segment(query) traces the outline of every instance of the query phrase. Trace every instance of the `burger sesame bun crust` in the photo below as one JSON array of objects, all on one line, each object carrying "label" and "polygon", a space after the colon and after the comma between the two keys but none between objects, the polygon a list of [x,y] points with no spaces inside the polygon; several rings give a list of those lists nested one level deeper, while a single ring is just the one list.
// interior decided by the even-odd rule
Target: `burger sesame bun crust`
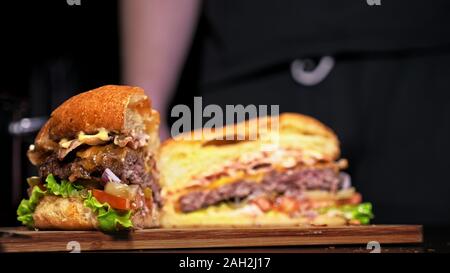
[{"label": "burger sesame bun crust", "polygon": [[150,133],[158,129],[159,121],[159,116],[157,112],[151,109],[151,101],[145,94],[143,89],[139,87],[111,85],[107,85],[96,89],[82,93],[70,98],[53,111],[51,117],[47,123],[41,130],[36,139],[36,144],[44,143],[49,139],[56,141],[65,138],[72,138],[82,131],[87,134],[95,134],[101,128],[118,133],[128,133],[132,131]]}]

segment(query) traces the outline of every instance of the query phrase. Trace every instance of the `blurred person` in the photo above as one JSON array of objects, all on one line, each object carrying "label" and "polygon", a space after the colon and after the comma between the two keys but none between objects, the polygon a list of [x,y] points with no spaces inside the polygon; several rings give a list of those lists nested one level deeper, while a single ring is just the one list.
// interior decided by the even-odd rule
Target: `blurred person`
[{"label": "blurred person", "polygon": [[[203,98],[204,105],[249,104],[279,104],[281,112],[292,111],[314,116],[335,130],[341,141],[343,156],[349,159],[353,182],[367,199],[374,203],[377,223],[401,223],[450,224],[450,179],[448,173],[450,146],[450,65],[450,2],[442,0],[425,3],[421,1],[376,1],[382,5],[372,5],[374,1],[355,0],[342,2],[329,0],[245,1],[219,0],[210,1],[190,0],[122,0],[122,35],[124,79],[127,84],[139,85],[150,92],[155,106],[162,114],[163,122],[167,122],[169,106],[184,66],[196,69],[193,87]],[[193,41],[196,32],[195,47],[199,53],[194,59],[196,66],[185,63]],[[180,93],[193,91],[181,88]],[[168,137],[167,126],[163,137]]]}]

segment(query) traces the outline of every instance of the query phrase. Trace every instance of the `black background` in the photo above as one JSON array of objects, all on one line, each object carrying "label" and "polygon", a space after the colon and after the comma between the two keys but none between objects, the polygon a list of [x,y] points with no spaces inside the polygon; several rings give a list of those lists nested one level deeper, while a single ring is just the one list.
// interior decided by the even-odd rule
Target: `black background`
[{"label": "black background", "polygon": [[[2,144],[0,163],[3,182],[0,201],[1,210],[0,225],[17,225],[15,211],[18,204],[11,195],[13,179],[12,174],[12,140],[7,131],[9,121],[25,117],[48,116],[53,109],[70,96],[102,85],[120,83],[119,29],[118,12],[118,2],[113,0],[82,1],[80,6],[69,6],[65,0],[52,0],[50,1],[4,1],[0,10],[1,47],[0,56],[0,140]],[[25,196],[26,176],[37,173],[26,158],[25,153],[29,144],[33,142],[34,135],[28,135],[21,139],[17,138],[21,150],[16,150],[15,153],[20,153],[22,160],[20,173],[22,177],[13,183],[22,183],[22,192]]]},{"label": "black background", "polygon": [[[121,83],[118,2],[109,0],[97,1],[81,0],[81,6],[70,6],[63,0],[48,1],[4,1],[0,13],[1,44],[0,59],[0,142],[2,146],[0,161],[2,180],[0,225],[16,225],[15,214],[17,203],[11,196],[11,183],[21,183],[25,194],[25,177],[35,172],[25,157],[25,150],[33,140],[33,134],[18,140],[22,160],[19,181],[13,181],[12,170],[13,141],[7,132],[8,122],[24,117],[48,115],[50,111],[71,95],[103,85]],[[367,179],[355,181],[356,186],[368,200],[374,202],[375,223],[410,223],[438,225],[450,225],[449,178],[445,170],[450,165],[447,156],[449,152],[447,118],[433,119],[438,108],[446,107],[449,96],[444,81],[439,88],[439,92],[428,101],[427,90],[416,88],[409,96],[417,101],[424,100],[425,106],[410,104],[405,100],[403,104],[396,104],[380,123],[389,120],[402,127],[402,119],[394,113],[412,113],[420,110],[428,113],[414,133],[422,136],[415,146],[398,150],[399,159],[406,150],[415,149],[418,162],[410,165],[393,157],[384,159],[383,149],[395,149],[389,142],[379,143],[375,136],[367,138],[380,150],[377,168],[389,165],[391,171],[380,176],[383,181]],[[279,103],[282,109],[290,111],[298,109],[292,106],[293,101],[290,96],[281,96],[273,100],[257,84],[246,91],[245,84],[247,78],[264,79],[269,75],[279,75],[271,84],[276,87],[290,89],[293,85],[290,81],[287,85],[284,77],[288,70],[290,49],[272,50],[273,55],[281,52],[287,56],[273,56],[276,60],[269,70],[255,71],[238,63],[225,74],[216,69],[214,62],[206,63],[217,48],[210,47],[212,27],[220,28],[220,14],[227,9],[220,4],[205,6],[193,47],[180,82],[174,103],[190,104],[194,94],[204,94],[206,99],[215,103],[268,103]],[[352,43],[328,43],[319,50],[313,45],[306,47],[301,51],[314,56],[340,48],[336,58],[350,65],[362,58],[361,72],[366,61],[378,60],[378,65],[371,73],[382,73],[385,77],[373,82],[374,89],[385,87],[380,82],[395,82],[397,69],[392,69],[391,63],[392,57],[404,66],[416,67],[414,77],[438,75],[445,80],[448,71],[439,68],[449,60],[448,36],[444,30],[450,29],[447,21],[429,21],[429,25],[420,25],[425,36],[409,32],[409,40],[399,37],[394,44],[387,44],[383,35],[371,36],[372,42],[368,44],[355,38],[357,33],[347,37]],[[364,160],[354,154],[349,130],[344,125],[350,120],[342,119],[340,123],[333,122],[334,117],[312,109],[306,105],[303,112],[313,115],[333,127],[344,140],[343,155],[350,159],[350,166],[364,165]],[[402,14],[412,14],[411,24],[422,15],[420,11],[424,1],[408,1],[412,6],[398,4],[397,10],[404,9]],[[233,48],[239,43],[253,46],[243,27],[242,32],[235,33],[239,39],[229,47],[221,48],[233,58],[242,54]],[[261,14],[243,13],[239,15],[256,22],[265,18],[261,16],[270,5],[259,6],[254,2],[248,9],[253,9]],[[316,88],[321,92],[330,86],[344,86],[351,83],[337,74],[331,81]],[[348,17],[340,18],[341,26],[354,27],[364,33],[364,27],[356,28],[364,16],[356,18]],[[420,172],[421,177],[411,182],[403,179],[405,173],[414,172],[423,167]],[[375,24],[381,33],[396,23],[395,18],[385,24]],[[391,96],[387,95],[375,97],[380,105],[390,104]],[[421,156],[431,146],[436,151],[431,159]],[[430,59],[425,68],[420,60],[423,55]],[[225,82],[237,83],[237,90],[231,90]],[[254,59],[248,59],[246,64],[260,66]],[[389,15],[389,11],[377,19],[381,22]],[[243,77],[233,77],[236,72],[245,72]],[[365,117],[350,115],[349,119],[359,118],[364,121]],[[425,10],[434,11],[430,1]],[[203,78],[198,75],[206,69],[208,73]],[[228,96],[232,91],[243,96]],[[352,1],[352,7],[364,1]],[[405,138],[411,132],[405,127]],[[425,46],[433,46],[431,53]],[[395,172],[395,164],[402,165]],[[320,4],[313,9],[322,10]],[[441,15],[445,10],[436,9]],[[446,61],[435,64],[437,59]],[[337,70],[345,74],[347,70]],[[428,137],[434,135],[431,142]],[[394,31],[390,36],[397,36]]]}]

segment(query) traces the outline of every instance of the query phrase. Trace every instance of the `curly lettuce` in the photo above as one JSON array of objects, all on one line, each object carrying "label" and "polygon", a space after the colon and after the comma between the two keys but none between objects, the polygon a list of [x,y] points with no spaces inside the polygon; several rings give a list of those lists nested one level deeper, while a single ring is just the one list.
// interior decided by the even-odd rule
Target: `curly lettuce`
[{"label": "curly lettuce", "polygon": [[27,226],[31,228],[34,226],[33,214],[35,209],[41,198],[45,195],[45,191],[41,190],[39,187],[35,186],[32,191],[31,195],[29,199],[23,199],[20,204],[17,210],[17,214],[18,216],[17,218],[22,224]]},{"label": "curly lettuce", "polygon": [[80,192],[83,188],[83,186],[79,185],[77,185],[66,180],[61,180],[60,184],[58,183],[55,178],[52,174],[49,174],[46,179],[45,182],[47,193],[57,196],[61,196],[65,198],[70,197],[76,197],[80,196]]},{"label": "curly lettuce", "polygon": [[99,224],[100,229],[106,232],[110,232],[118,230],[122,228],[129,228],[133,227],[131,219],[131,211],[124,213],[120,213],[114,209],[107,203],[101,203],[93,196],[91,192],[89,192],[87,197],[84,202],[85,206],[91,209],[96,213]]},{"label": "curly lettuce", "polygon": [[345,205],[337,207],[332,207],[320,210],[321,213],[335,213],[343,215],[347,220],[357,220],[360,224],[365,225],[369,224],[370,220],[374,218],[374,215],[372,211],[372,204],[367,202],[355,205]]},{"label": "curly lettuce", "polygon": [[133,227],[131,219],[131,210],[125,213],[119,212],[114,209],[107,203],[101,203],[92,195],[91,191],[86,191],[83,186],[72,183],[66,180],[61,180],[59,183],[53,175],[49,174],[44,183],[45,191],[34,185],[30,198],[22,200],[17,210],[18,219],[22,224],[32,228],[34,225],[33,214],[41,198],[45,195],[51,195],[60,196],[64,198],[73,197],[77,197],[84,200],[84,205],[94,211],[97,215],[100,230],[107,232],[110,232]]}]

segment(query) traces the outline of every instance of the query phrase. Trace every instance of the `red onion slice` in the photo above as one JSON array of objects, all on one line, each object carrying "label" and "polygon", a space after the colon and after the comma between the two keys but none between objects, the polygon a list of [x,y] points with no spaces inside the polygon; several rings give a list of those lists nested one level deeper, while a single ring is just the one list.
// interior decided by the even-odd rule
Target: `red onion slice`
[{"label": "red onion slice", "polygon": [[339,174],[340,182],[340,189],[343,190],[350,188],[352,186],[351,179],[350,175],[348,173],[344,172],[340,172]]},{"label": "red onion slice", "polygon": [[122,181],[108,168],[106,168],[103,173],[101,178],[105,183],[110,182],[120,183]]}]

